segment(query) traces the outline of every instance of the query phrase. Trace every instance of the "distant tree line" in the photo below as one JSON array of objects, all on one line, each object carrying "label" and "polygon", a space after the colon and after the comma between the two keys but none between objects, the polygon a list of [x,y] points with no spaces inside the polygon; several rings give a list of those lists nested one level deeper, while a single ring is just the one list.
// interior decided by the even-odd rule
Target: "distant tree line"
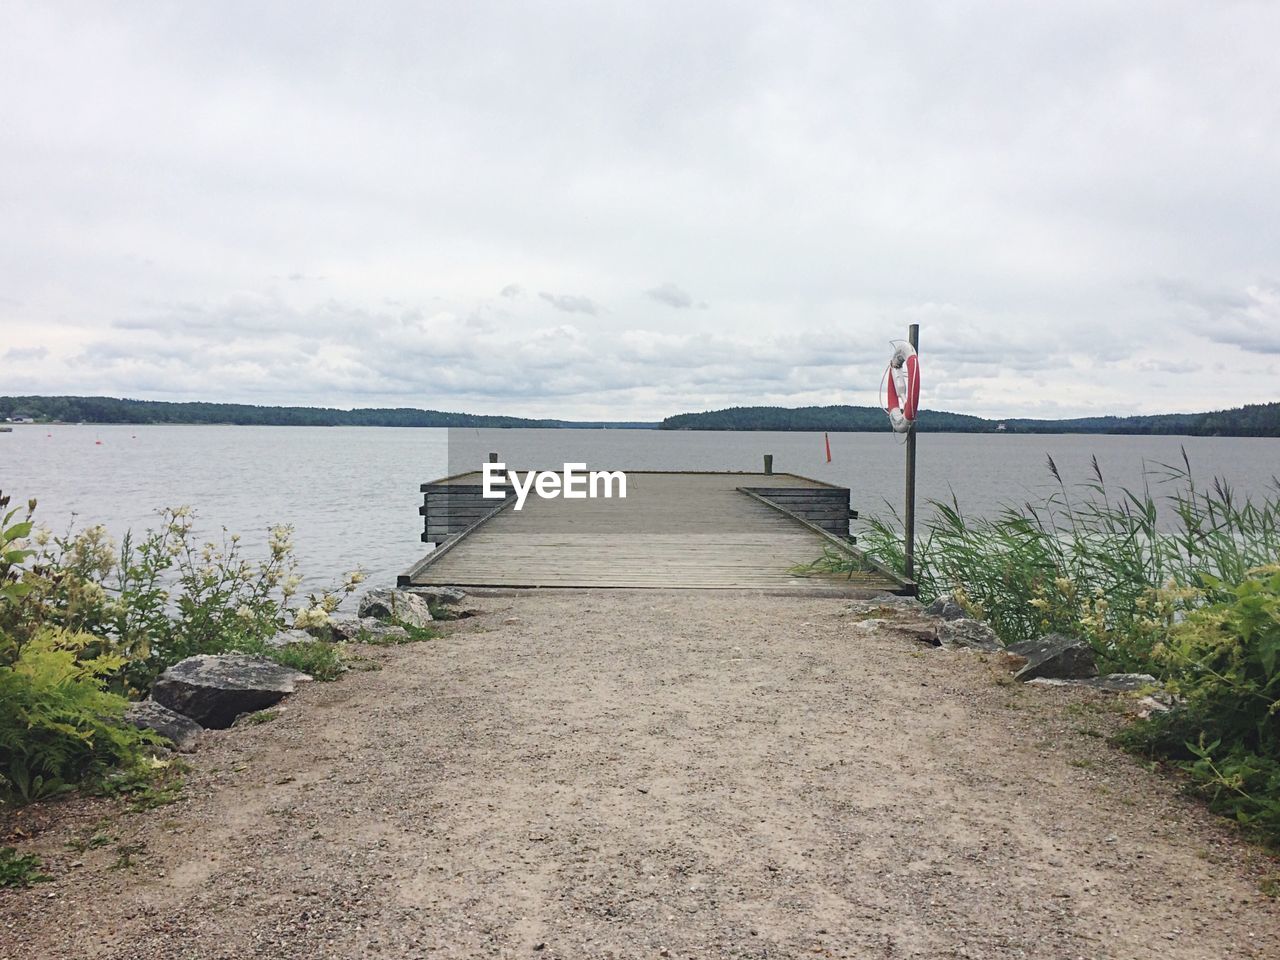
[{"label": "distant tree line", "polygon": [[347,410],[310,407],[291,407],[195,402],[146,401],[106,397],[38,396],[0,397],[0,418],[30,417],[37,420],[71,422],[143,424],[211,424],[312,426],[481,427],[553,427],[561,424],[557,421],[454,413],[408,408],[379,409],[375,408]]},{"label": "distant tree line", "polygon": [[[1054,420],[1018,418],[997,420],[932,410],[921,411],[917,427],[923,432],[995,432],[1001,430],[1011,433],[1054,433],[1280,437],[1280,403],[1246,405],[1238,409],[1192,414],[1172,414],[1124,417],[1095,417]],[[660,429],[673,430],[867,431],[889,431],[888,419],[879,407],[837,405],[794,408],[774,407],[736,407],[711,412],[681,414],[665,418]]]},{"label": "distant tree line", "polygon": [[[887,418],[879,407],[842,405],[802,407],[737,407],[711,412],[673,415],[658,424],[638,421],[574,421],[466,414],[409,408],[366,408],[347,410],[330,408],[133,400],[107,397],[40,396],[0,396],[0,419],[27,417],[42,421],[142,424],[207,424],[323,426],[567,428],[602,427],[625,429],[780,431],[879,432],[890,430]],[[1055,420],[1018,418],[997,420],[933,410],[920,411],[919,430],[930,432],[968,432],[1052,433],[1280,437],[1280,402],[1205,413],[1122,417],[1096,417]]]}]

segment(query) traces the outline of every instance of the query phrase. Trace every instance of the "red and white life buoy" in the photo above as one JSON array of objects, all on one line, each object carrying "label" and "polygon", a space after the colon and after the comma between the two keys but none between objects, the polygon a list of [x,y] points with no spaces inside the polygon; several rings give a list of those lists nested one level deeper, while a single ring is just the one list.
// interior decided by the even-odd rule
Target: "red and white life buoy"
[{"label": "red and white life buoy", "polygon": [[907,341],[893,341],[895,350],[885,374],[884,381],[887,385],[887,401],[884,405],[894,432],[906,433],[911,430],[917,417],[920,386],[918,357],[913,347]]}]

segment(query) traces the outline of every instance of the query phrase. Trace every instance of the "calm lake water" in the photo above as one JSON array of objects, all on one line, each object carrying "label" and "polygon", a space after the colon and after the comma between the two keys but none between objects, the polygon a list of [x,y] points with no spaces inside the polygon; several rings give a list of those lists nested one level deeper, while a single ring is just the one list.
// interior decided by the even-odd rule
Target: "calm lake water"
[{"label": "calm lake water", "polygon": [[[292,523],[302,570],[311,585],[321,585],[360,565],[374,582],[388,582],[422,555],[419,483],[479,466],[492,450],[513,466],[547,468],[578,460],[598,469],[759,470],[763,453],[774,454],[775,468],[851,487],[856,510],[882,513],[885,500],[902,501],[904,451],[891,434],[831,434],[832,463],[826,464],[821,434],[693,432],[180,426],[20,426],[0,437],[0,489],[20,502],[34,496],[41,502],[38,517],[57,532],[70,523],[104,523],[115,536],[154,524],[159,507],[191,504],[204,534],[214,538],[222,527],[242,534],[251,552],[265,543],[265,529],[273,523]],[[1083,481],[1096,454],[1109,483],[1140,484],[1144,463],[1179,462],[1184,445],[1199,479],[1224,476],[1242,493],[1262,495],[1280,471],[1280,439],[922,434],[918,439],[920,499],[957,497],[968,512],[981,515],[1051,488],[1045,457],[1051,455],[1069,482]]]}]

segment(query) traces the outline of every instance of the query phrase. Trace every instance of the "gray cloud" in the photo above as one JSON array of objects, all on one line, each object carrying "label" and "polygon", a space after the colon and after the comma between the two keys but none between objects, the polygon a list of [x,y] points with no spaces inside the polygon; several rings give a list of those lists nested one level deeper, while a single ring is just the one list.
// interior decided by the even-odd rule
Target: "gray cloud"
[{"label": "gray cloud", "polygon": [[1189,308],[1191,315],[1185,324],[1200,336],[1215,343],[1230,345],[1251,353],[1280,354],[1280,282],[1260,281],[1249,285],[1242,290],[1216,289],[1197,289],[1184,285],[1166,285],[1162,288],[1170,299]]},{"label": "gray cloud", "polygon": [[513,283],[505,285],[500,292],[501,296],[509,299],[521,296],[524,292],[522,287],[518,284]]},{"label": "gray cloud", "polygon": [[539,297],[549,303],[558,310],[571,313],[584,313],[596,317],[600,311],[599,305],[591,299],[585,296],[566,294],[558,294],[544,291],[539,293]]},{"label": "gray cloud", "polygon": [[645,295],[651,299],[675,308],[689,308],[694,306],[694,299],[689,293],[674,283],[666,283],[646,291]]},{"label": "gray cloud", "polygon": [[4,355],[4,359],[8,361],[22,361],[39,360],[43,359],[49,355],[49,351],[47,347],[41,346],[33,346],[24,348],[16,347],[8,349]]}]

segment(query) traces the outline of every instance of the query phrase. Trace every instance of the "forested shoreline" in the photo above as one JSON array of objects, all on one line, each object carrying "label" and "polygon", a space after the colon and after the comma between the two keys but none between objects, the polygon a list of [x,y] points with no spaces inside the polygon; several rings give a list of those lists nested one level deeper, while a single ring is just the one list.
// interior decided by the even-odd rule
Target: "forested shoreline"
[{"label": "forested shoreline", "polygon": [[[411,408],[336,408],[196,402],[149,401],[106,397],[44,396],[0,396],[0,419],[107,424],[211,424],[301,426],[470,427],[575,429],[594,428],[733,431],[885,432],[890,426],[880,407],[844,405],[799,407],[751,406],[669,416],[660,422],[634,421],[583,421],[460,413]],[[1122,417],[1110,416],[1054,420],[1023,418],[994,419],[934,410],[922,410],[917,427],[922,432],[984,433],[988,432],[1266,437],[1280,437],[1280,401],[1219,411]]]}]

